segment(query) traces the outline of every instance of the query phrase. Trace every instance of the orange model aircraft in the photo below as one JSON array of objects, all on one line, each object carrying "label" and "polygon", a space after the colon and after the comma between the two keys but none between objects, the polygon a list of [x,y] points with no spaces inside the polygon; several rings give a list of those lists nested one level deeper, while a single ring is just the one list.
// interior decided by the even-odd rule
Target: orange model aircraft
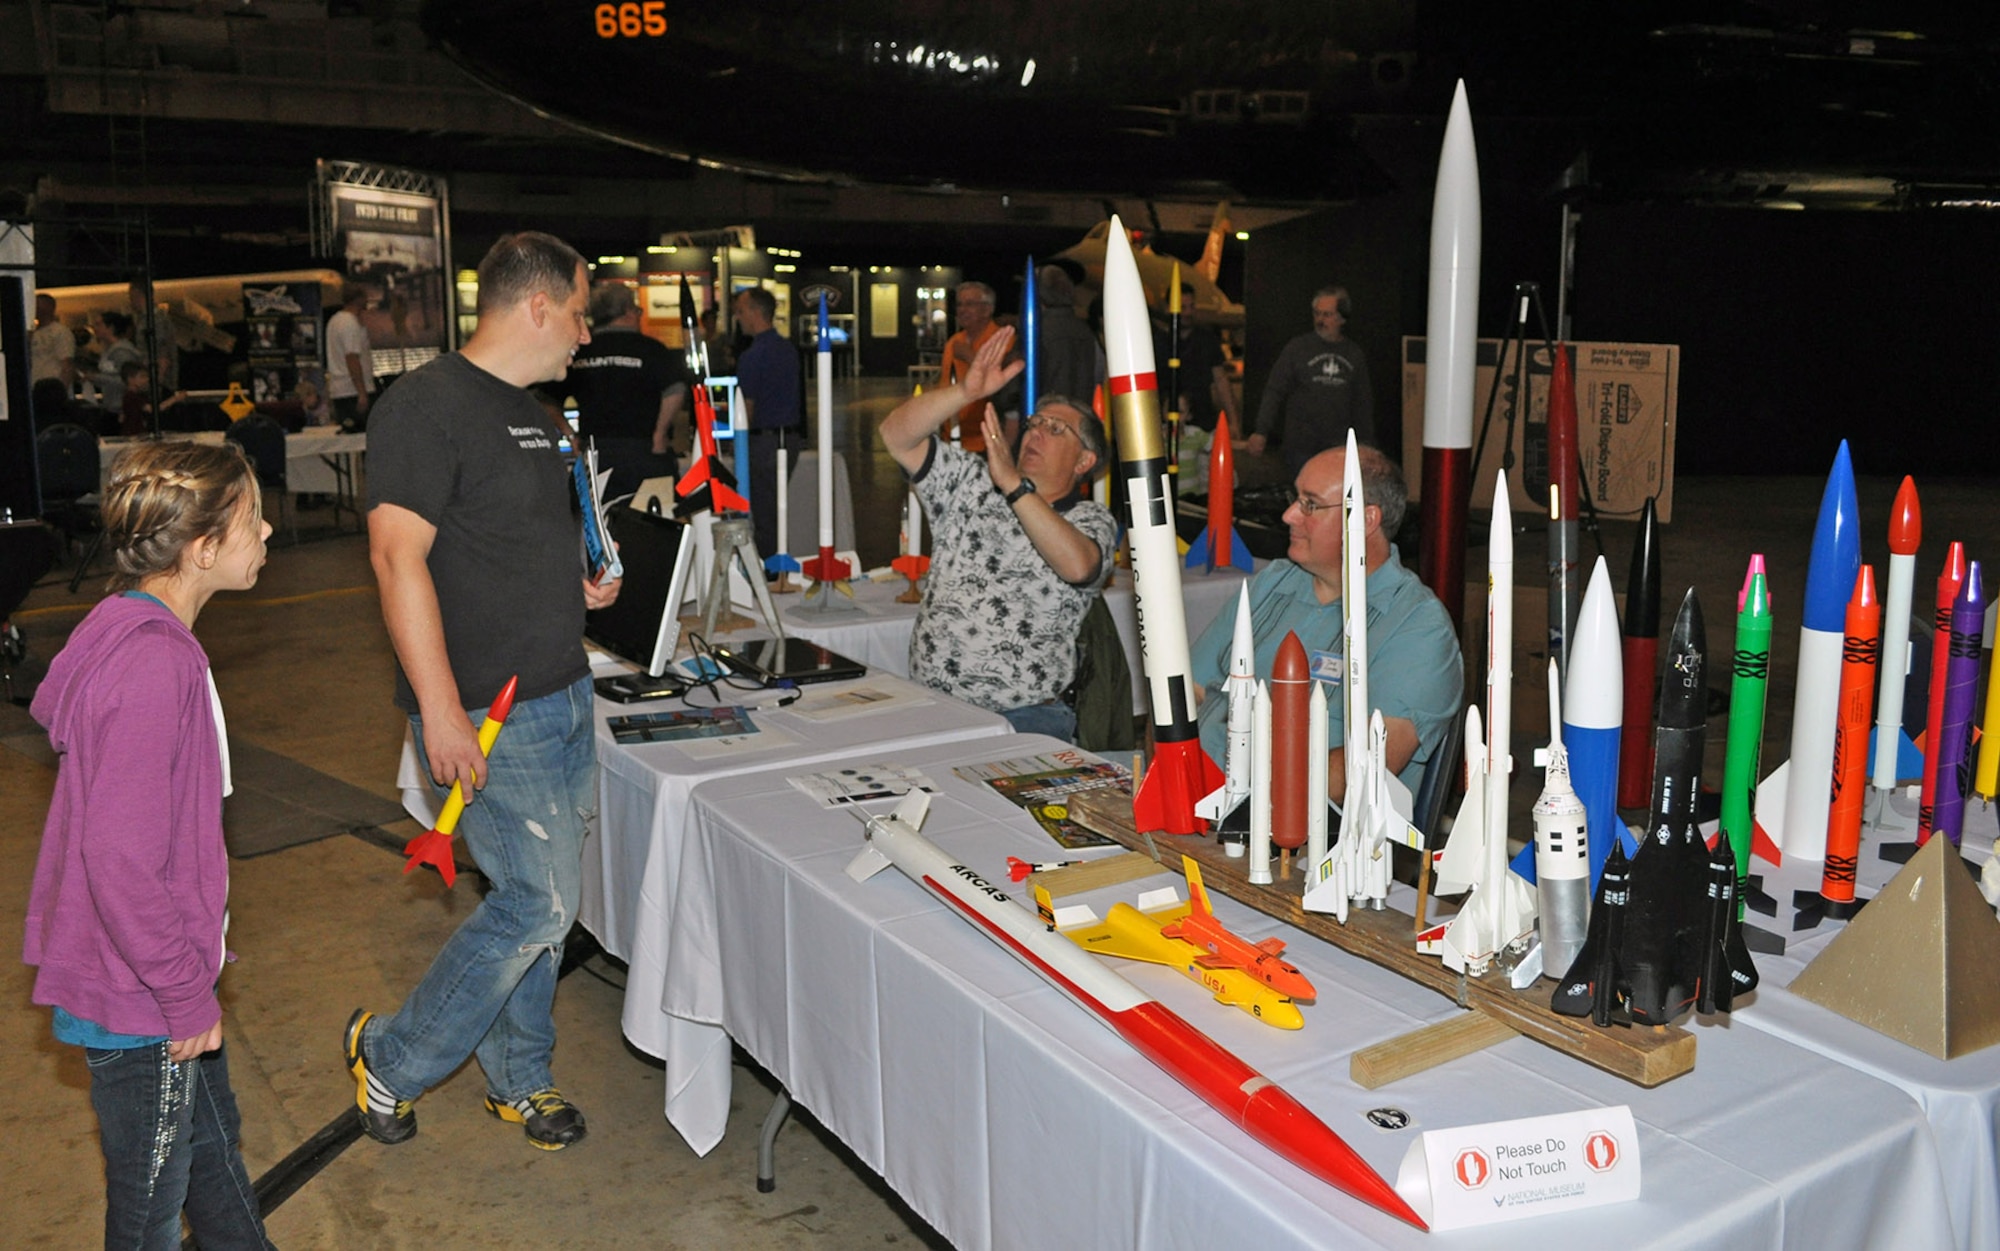
[{"label": "orange model aircraft", "polygon": [[1278,993],[1295,1000],[1312,1001],[1316,996],[1315,988],[1297,967],[1281,959],[1286,944],[1282,939],[1270,938],[1254,944],[1228,930],[1214,915],[1197,863],[1191,857],[1182,857],[1188,888],[1190,910],[1187,915],[1162,926],[1161,935],[1189,942],[1208,953],[1197,962],[1206,969],[1228,968],[1242,971]]}]

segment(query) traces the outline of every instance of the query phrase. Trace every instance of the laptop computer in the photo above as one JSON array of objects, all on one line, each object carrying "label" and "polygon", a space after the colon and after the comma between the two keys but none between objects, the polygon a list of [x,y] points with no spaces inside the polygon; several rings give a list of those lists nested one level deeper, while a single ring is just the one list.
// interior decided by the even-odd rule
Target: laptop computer
[{"label": "laptop computer", "polygon": [[858,678],[867,675],[867,666],[805,639],[788,637],[714,645],[714,656],[734,671],[757,679],[769,686],[786,680],[801,685]]}]

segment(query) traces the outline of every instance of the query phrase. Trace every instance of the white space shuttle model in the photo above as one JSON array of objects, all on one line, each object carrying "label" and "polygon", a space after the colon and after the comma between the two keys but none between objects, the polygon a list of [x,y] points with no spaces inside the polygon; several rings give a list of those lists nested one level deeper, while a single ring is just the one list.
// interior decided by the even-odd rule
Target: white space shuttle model
[{"label": "white space shuttle model", "polygon": [[1537,908],[1534,889],[1508,868],[1507,799],[1512,762],[1510,753],[1513,590],[1513,536],[1505,473],[1499,472],[1489,542],[1488,643],[1486,741],[1482,744],[1477,710],[1469,710],[1465,746],[1469,777],[1466,797],[1437,866],[1435,890],[1438,895],[1472,891],[1458,913],[1447,922],[1424,931],[1418,938],[1418,951],[1441,955],[1449,969],[1482,975],[1504,949],[1524,950],[1535,931]]},{"label": "white space shuttle model", "polygon": [[1302,904],[1308,911],[1331,912],[1344,925],[1351,902],[1379,910],[1387,899],[1391,878],[1391,842],[1422,850],[1424,837],[1412,826],[1413,800],[1407,787],[1387,768],[1385,723],[1369,699],[1366,624],[1366,514],[1357,438],[1348,431],[1342,489],[1343,531],[1342,603],[1345,794],[1337,842],[1310,868]]}]

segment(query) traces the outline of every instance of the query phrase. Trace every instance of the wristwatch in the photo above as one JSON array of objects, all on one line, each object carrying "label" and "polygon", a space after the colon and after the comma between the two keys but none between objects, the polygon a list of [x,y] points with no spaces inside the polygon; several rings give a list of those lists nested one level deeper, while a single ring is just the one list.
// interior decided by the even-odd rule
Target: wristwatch
[{"label": "wristwatch", "polygon": [[1005,502],[1010,508],[1023,498],[1036,492],[1037,488],[1031,479],[1024,476],[1013,490],[1005,494],[1004,498]]}]

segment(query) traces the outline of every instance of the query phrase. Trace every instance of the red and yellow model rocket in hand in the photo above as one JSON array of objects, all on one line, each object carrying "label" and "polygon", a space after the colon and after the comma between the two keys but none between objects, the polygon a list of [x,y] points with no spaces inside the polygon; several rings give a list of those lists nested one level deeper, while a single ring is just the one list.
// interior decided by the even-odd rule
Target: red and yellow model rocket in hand
[{"label": "red and yellow model rocket in hand", "polygon": [[[421,864],[435,868],[448,888],[455,885],[455,865],[451,848],[455,828],[466,806],[461,784],[455,781],[433,828],[413,838],[403,850],[409,858],[404,869],[405,875]],[[482,756],[488,756],[512,708],[518,681],[518,676],[510,678],[491,704],[476,737]]]}]

